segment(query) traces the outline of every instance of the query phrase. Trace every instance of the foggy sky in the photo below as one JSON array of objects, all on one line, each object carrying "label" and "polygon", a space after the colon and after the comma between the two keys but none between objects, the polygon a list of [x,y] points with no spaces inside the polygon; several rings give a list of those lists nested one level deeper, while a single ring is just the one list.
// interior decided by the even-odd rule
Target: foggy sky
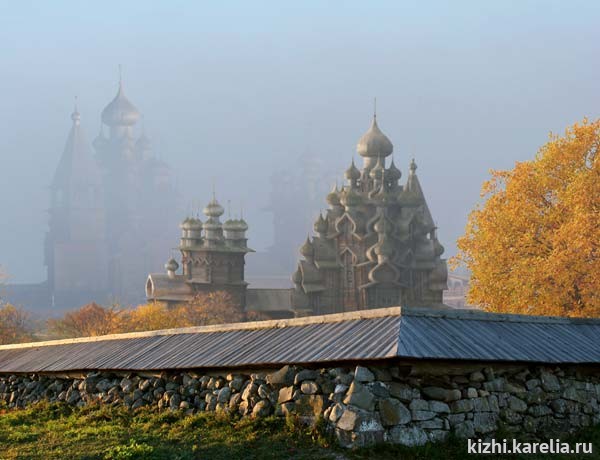
[{"label": "foggy sky", "polygon": [[[454,241],[462,233],[469,210],[479,201],[479,191],[489,168],[502,169],[532,157],[551,131],[562,133],[567,126],[585,117],[600,117],[600,2],[590,1],[405,2],[145,2],[85,2],[0,2],[0,156],[3,174],[0,183],[0,261],[15,283],[44,281],[43,240],[47,226],[48,188],[70,128],[74,95],[78,96],[83,127],[90,143],[98,132],[100,113],[117,92],[118,64],[122,64],[125,93],[143,114],[155,151],[172,166],[186,204],[208,202],[213,176],[220,201],[244,202],[250,245],[259,250],[271,245],[271,216],[260,210],[266,206],[270,175],[309,151],[321,157],[326,166],[343,172],[353,157],[357,140],[369,128],[374,97],[378,97],[378,124],[393,142],[395,163],[402,169],[404,183],[410,159],[415,156],[419,175],[448,257],[455,253]],[[180,233],[174,221],[173,242]]]}]

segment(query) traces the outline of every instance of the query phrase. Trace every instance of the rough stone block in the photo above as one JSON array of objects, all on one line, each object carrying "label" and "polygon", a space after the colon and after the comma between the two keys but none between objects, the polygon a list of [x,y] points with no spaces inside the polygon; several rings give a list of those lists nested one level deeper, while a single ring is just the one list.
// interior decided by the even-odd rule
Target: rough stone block
[{"label": "rough stone block", "polygon": [[398,426],[391,429],[390,430],[386,438],[389,442],[411,447],[414,446],[418,446],[426,444],[428,440],[428,436],[424,430],[415,426],[410,427]]},{"label": "rough stone block", "polygon": [[508,409],[509,409],[514,412],[521,413],[525,412],[527,409],[527,404],[522,400],[514,396],[510,396],[508,400]]},{"label": "rough stone block", "polygon": [[451,402],[450,408],[452,412],[452,413],[456,413],[471,412],[473,409],[473,405],[472,400],[466,399],[462,399],[464,400],[459,400],[452,403]]},{"label": "rough stone block", "polygon": [[462,438],[464,439],[469,438],[473,438],[475,435],[475,430],[473,422],[469,420],[467,420],[455,426],[455,433],[458,438]]},{"label": "rough stone block", "polygon": [[375,376],[374,375],[368,368],[361,366],[357,366],[354,372],[354,380],[360,382],[360,383],[371,382],[375,380]]},{"label": "rough stone block", "polygon": [[319,387],[317,383],[313,381],[307,380],[302,382],[301,387],[301,393],[310,395],[315,394],[319,392]]},{"label": "rough stone block", "polygon": [[390,398],[379,401],[379,411],[381,420],[384,426],[391,426],[408,423],[411,419],[411,413],[402,402],[391,398]]},{"label": "rough stone block", "polygon": [[409,402],[415,399],[420,399],[420,391],[405,384],[396,382],[390,382],[388,386],[389,387],[390,395],[404,402]]},{"label": "rough stone block", "polygon": [[294,386],[287,386],[289,387],[284,387],[279,390],[278,398],[277,402],[280,404],[290,401],[293,399],[294,391]]},{"label": "rough stone block", "polygon": [[492,413],[477,413],[477,411],[474,415],[473,422],[475,431],[479,433],[489,433],[497,429],[497,418],[496,414]]},{"label": "rough stone block", "polygon": [[543,370],[540,374],[540,379],[542,388],[546,391],[560,391],[560,383],[557,377],[552,373]]},{"label": "rough stone block", "polygon": [[281,385],[288,386],[294,384],[294,377],[295,373],[293,368],[291,368],[288,364],[277,371],[273,373],[266,376],[266,380],[269,385],[276,386]]},{"label": "rough stone block", "polygon": [[536,417],[540,417],[548,415],[552,413],[551,409],[545,405],[533,405],[528,408],[527,412],[533,416]]},{"label": "rough stone block", "polygon": [[270,414],[271,410],[271,404],[266,400],[260,400],[262,401],[257,402],[254,407],[252,411],[252,416],[255,417],[264,417]]},{"label": "rough stone block", "polygon": [[353,405],[366,410],[374,411],[374,403],[375,399],[373,395],[368,388],[359,383],[354,381],[351,385],[348,391],[344,400],[344,404]]},{"label": "rough stone block", "polygon": [[485,381],[485,377],[482,372],[478,371],[474,371],[476,372],[471,373],[469,377],[469,380],[472,382],[480,383],[484,381]]},{"label": "rough stone block", "polygon": [[446,414],[450,413],[450,409],[448,405],[448,404],[445,403],[440,401],[429,401],[429,410],[438,413],[446,413]]},{"label": "rough stone block", "polygon": [[306,416],[317,417],[322,414],[324,406],[324,397],[321,395],[306,395],[302,394],[296,399],[295,404],[296,413],[301,416]]},{"label": "rough stone block", "polygon": [[294,379],[294,383],[295,385],[299,385],[305,380],[316,380],[319,375],[319,373],[315,370],[308,369],[304,369],[296,374]]},{"label": "rough stone block", "polygon": [[433,418],[437,415],[436,413],[431,411],[413,410],[412,412],[411,410],[412,420],[415,421],[423,421],[428,420]]}]

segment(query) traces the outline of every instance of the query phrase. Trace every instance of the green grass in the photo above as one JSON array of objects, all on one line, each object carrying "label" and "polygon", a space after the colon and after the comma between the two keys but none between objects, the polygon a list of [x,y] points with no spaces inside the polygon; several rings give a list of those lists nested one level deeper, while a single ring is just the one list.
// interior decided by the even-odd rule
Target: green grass
[{"label": "green grass", "polygon": [[[321,426],[305,427],[293,419],[284,420],[273,417],[254,420],[228,416],[224,414],[204,413],[187,416],[183,413],[144,409],[133,412],[121,408],[101,407],[72,408],[61,404],[42,404],[15,411],[0,410],[0,459],[102,459],[111,460],[134,459],[209,459],[213,460],[258,459],[379,459],[401,459],[406,460],[429,459],[461,459],[478,457],[466,454],[466,441],[454,439],[440,445],[430,445],[418,448],[406,448],[398,446],[380,446],[369,449],[349,450],[337,447]],[[583,432],[569,442],[593,442],[595,450],[600,449],[600,426]],[[553,459],[574,459],[574,456],[552,456]],[[542,456],[505,457],[506,458],[551,458]],[[584,458],[599,459],[600,455],[596,452]],[[497,458],[489,454],[479,458]]]}]

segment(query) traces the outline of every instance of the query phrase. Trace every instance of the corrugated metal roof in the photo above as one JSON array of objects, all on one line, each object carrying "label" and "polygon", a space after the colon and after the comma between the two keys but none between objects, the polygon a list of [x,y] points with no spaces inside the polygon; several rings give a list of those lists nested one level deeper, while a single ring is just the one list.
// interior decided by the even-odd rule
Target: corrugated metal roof
[{"label": "corrugated metal roof", "polygon": [[0,372],[58,372],[88,370],[151,370],[197,368],[246,367],[292,363],[316,363],[338,361],[373,360],[394,358],[533,362],[548,363],[600,363],[600,320],[576,320],[556,318],[503,315],[461,310],[438,310],[393,307],[385,309],[303,318],[167,330],[25,344],[0,346]]}]

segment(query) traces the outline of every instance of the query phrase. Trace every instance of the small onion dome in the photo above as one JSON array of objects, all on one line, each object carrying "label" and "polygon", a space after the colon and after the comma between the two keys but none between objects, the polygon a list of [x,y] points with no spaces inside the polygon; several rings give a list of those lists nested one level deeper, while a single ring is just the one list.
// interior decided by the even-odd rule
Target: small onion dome
[{"label": "small onion dome", "polygon": [[122,84],[120,84],[118,92],[114,99],[103,109],[101,116],[102,120],[106,125],[111,126],[125,125],[128,126],[133,125],[140,119],[140,114],[136,107],[126,98],[123,89]]},{"label": "small onion dome", "polygon": [[217,230],[221,228],[222,228],[222,224],[219,221],[212,218],[209,218],[201,227],[205,230]]},{"label": "small onion dome", "polygon": [[193,219],[189,217],[188,217],[180,224],[180,228],[187,230],[191,229]]},{"label": "small onion dome", "polygon": [[352,207],[359,206],[362,201],[361,195],[356,192],[352,189],[345,190],[341,198],[341,204],[346,207]]},{"label": "small onion dome", "polygon": [[315,222],[314,225],[314,231],[317,233],[322,234],[326,233],[328,229],[328,225],[327,220],[323,218],[322,214],[319,214],[319,216]]},{"label": "small onion dome", "polygon": [[393,159],[386,173],[387,178],[392,181],[398,181],[401,177],[401,172],[395,165]]},{"label": "small onion dome", "polygon": [[374,115],[371,126],[367,132],[359,139],[357,146],[357,150],[358,154],[364,157],[385,157],[391,154],[393,150],[393,146],[390,140],[382,133],[377,124],[376,117]]},{"label": "small onion dome", "polygon": [[436,257],[441,256],[444,252],[445,248],[443,246],[438,240],[436,237],[433,242],[433,250]]},{"label": "small onion dome", "polygon": [[236,221],[237,228],[236,229],[236,230],[241,231],[247,231],[249,227],[247,223],[243,218]]},{"label": "small onion dome", "polygon": [[389,257],[393,254],[394,250],[394,246],[392,242],[388,237],[384,235],[381,241],[377,245],[374,252],[378,255]]},{"label": "small onion dome", "polygon": [[313,245],[310,240],[308,236],[305,242],[301,247],[300,250],[300,254],[306,257],[309,257],[313,255]]},{"label": "small onion dome", "polygon": [[238,229],[237,225],[238,225],[236,220],[231,219],[227,219],[223,224],[223,230],[228,231],[235,231]]},{"label": "small onion dome", "polygon": [[174,272],[179,268],[179,264],[177,262],[174,258],[170,258],[164,266],[167,271],[171,271]]},{"label": "small onion dome", "polygon": [[328,195],[327,194],[326,200],[328,204],[332,206],[336,206],[340,204],[340,200],[339,193],[337,186],[334,186],[334,187]]},{"label": "small onion dome", "polygon": [[378,180],[376,179],[381,179],[385,171],[381,161],[381,158],[379,158],[374,168],[370,170],[369,176],[370,174],[371,179]]},{"label": "small onion dome", "polygon": [[203,212],[206,216],[211,217],[217,217],[221,216],[224,212],[224,208],[219,204],[217,200],[213,196],[213,198],[204,209]]},{"label": "small onion dome", "polygon": [[379,218],[381,219],[378,219],[373,228],[376,233],[383,233],[385,230],[385,218],[383,215]]},{"label": "small onion dome", "polygon": [[302,274],[299,266],[297,268],[292,275],[291,279],[294,284],[300,284],[302,281]]},{"label": "small onion dome", "polygon": [[359,179],[361,175],[359,170],[357,169],[355,165],[354,160],[353,159],[351,165],[345,172],[345,178],[350,181],[355,181]]},{"label": "small onion dome", "polygon": [[189,221],[189,226],[188,228],[192,230],[200,230],[203,228],[203,224],[201,220],[197,218],[190,218]]}]

